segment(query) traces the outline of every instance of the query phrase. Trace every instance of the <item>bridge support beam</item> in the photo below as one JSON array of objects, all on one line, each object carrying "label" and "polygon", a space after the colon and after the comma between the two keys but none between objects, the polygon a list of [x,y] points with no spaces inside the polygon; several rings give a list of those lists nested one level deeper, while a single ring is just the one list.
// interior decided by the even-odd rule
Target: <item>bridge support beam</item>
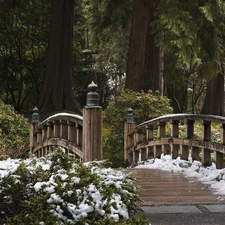
[{"label": "bridge support beam", "polygon": [[90,91],[87,95],[87,105],[84,107],[83,112],[83,144],[82,148],[84,153],[83,160],[85,162],[97,160],[101,160],[102,158],[102,107],[99,106],[98,101],[98,95],[96,91],[98,87],[93,81],[88,87],[89,91]]}]

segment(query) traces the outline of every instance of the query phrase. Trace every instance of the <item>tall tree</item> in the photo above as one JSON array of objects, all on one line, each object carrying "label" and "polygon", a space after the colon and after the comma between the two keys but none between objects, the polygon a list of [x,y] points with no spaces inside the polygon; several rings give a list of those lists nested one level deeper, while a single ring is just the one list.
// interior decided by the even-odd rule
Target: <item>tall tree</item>
[{"label": "tall tree", "polygon": [[217,76],[213,78],[208,82],[207,87],[206,96],[203,108],[201,112],[201,113],[205,114],[209,114],[216,115],[224,116],[224,74],[218,74]]},{"label": "tall tree", "polygon": [[[156,13],[157,17],[155,24],[156,30],[153,30],[157,33],[163,31],[164,35],[162,39],[158,39],[158,43],[162,47],[165,54],[165,69],[166,81],[168,89],[169,98],[174,102],[174,105],[183,105],[183,107],[176,107],[186,111],[187,97],[187,90],[192,79],[194,76],[200,88],[197,90],[202,90],[201,84],[205,85],[201,81],[205,80],[206,82],[224,71],[222,70],[224,61],[224,35],[225,27],[224,25],[225,19],[224,15],[225,3],[219,0],[212,1],[204,0],[195,1],[187,0],[167,0],[161,2],[158,6]],[[222,93],[224,89],[222,80],[219,86],[206,89],[216,92],[220,89],[219,92]],[[217,108],[223,108],[223,105],[218,106],[216,101],[210,102],[215,105],[210,109]],[[218,95],[221,99],[219,101],[221,105],[223,102],[223,95]],[[180,94],[179,95],[173,96],[175,92]],[[208,111],[209,115],[214,112]],[[204,96],[204,91],[200,91]],[[198,94],[196,98],[200,98]],[[206,95],[207,99],[210,95]],[[199,102],[194,100],[192,102]],[[212,82],[210,82],[211,87]]]},{"label": "tall tree", "polygon": [[20,112],[23,111],[27,112],[32,109],[36,101],[39,88],[43,75],[43,68],[45,64],[46,50],[50,16],[50,1],[45,1],[39,0],[35,1],[23,0],[19,1],[7,0],[2,0],[0,3],[0,66],[0,97],[5,103],[13,105],[15,109]]},{"label": "tall tree", "polygon": [[49,36],[49,40],[47,60],[46,70],[44,79],[40,95],[38,106],[41,112],[45,112],[63,110],[78,111],[74,97],[72,86],[73,49],[73,31],[74,9],[74,0],[52,0],[52,7],[51,22]]},{"label": "tall tree", "polygon": [[125,87],[132,90],[137,91],[143,90],[147,92],[150,89],[154,91],[159,90],[161,94],[163,94],[164,86],[163,75],[163,68],[162,53],[159,46],[158,48],[155,44],[155,34],[151,34],[153,32],[151,23],[155,20],[153,14],[155,10],[155,5],[156,1],[150,0],[135,0],[133,8],[133,16],[130,35],[129,49],[128,54],[127,71],[126,78]]}]

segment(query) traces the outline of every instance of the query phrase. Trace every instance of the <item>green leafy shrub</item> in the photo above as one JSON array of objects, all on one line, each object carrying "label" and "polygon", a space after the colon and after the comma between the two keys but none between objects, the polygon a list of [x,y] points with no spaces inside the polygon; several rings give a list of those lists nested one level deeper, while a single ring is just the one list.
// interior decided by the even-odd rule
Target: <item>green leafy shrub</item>
[{"label": "green leafy shrub", "polygon": [[11,157],[16,157],[26,150],[28,149],[29,143],[29,127],[27,119],[25,119],[22,115],[15,113],[13,107],[10,107],[12,106],[4,104],[0,99],[0,155],[7,155]]},{"label": "green leafy shrub", "polygon": [[104,157],[112,162],[112,167],[119,167],[123,165],[123,158],[124,136],[124,124],[126,121],[127,110],[131,107],[133,110],[134,119],[136,124],[138,124],[153,118],[167,114],[171,114],[173,111],[170,105],[170,102],[168,98],[160,96],[157,91],[154,95],[152,91],[147,92],[149,93],[140,92],[136,92],[129,90],[123,90],[120,95],[116,97],[110,102],[108,107],[104,112],[104,127],[108,127],[108,132],[104,131],[103,135],[103,151]]},{"label": "green leafy shrub", "polygon": [[7,164],[8,168],[12,165],[10,170],[4,172],[3,176],[0,180],[0,224],[14,225],[31,224],[36,225],[43,224],[47,225],[54,224],[63,225],[80,224],[78,225],[127,224],[138,225],[147,224],[146,219],[142,216],[137,216],[139,209],[136,203],[139,203],[138,190],[134,184],[135,178],[130,174],[126,174],[120,171],[117,171],[110,168],[105,168],[103,164],[91,163],[87,164],[79,163],[73,158],[65,154],[62,149],[58,148],[45,158],[36,158],[23,160],[15,160],[7,159],[2,165]]}]

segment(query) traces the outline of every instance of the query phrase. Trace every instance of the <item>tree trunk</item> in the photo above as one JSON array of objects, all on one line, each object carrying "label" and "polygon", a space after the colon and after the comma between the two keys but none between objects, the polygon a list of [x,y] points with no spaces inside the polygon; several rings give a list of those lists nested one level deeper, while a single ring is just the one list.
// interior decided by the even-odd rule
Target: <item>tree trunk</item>
[{"label": "tree trunk", "polygon": [[74,6],[74,0],[52,0],[52,15],[49,36],[49,42],[47,60],[46,70],[44,79],[41,91],[38,105],[40,112],[58,111],[63,110],[77,111],[77,109],[73,93],[72,86],[72,64],[73,30]]},{"label": "tree trunk", "polygon": [[219,74],[208,82],[207,87],[206,96],[202,111],[201,113],[203,114],[207,114],[224,116],[224,78],[223,74]]},{"label": "tree trunk", "polygon": [[154,91],[159,90],[162,95],[164,87],[162,74],[163,72],[163,62],[162,60],[163,56],[160,48],[155,46],[155,35],[151,34],[152,30],[150,24],[153,20],[154,5],[154,1],[150,0],[134,0],[133,18],[131,27],[130,40],[128,54],[127,73],[126,77],[125,88],[127,88],[135,91],[139,91],[143,90],[146,92],[150,89]]}]

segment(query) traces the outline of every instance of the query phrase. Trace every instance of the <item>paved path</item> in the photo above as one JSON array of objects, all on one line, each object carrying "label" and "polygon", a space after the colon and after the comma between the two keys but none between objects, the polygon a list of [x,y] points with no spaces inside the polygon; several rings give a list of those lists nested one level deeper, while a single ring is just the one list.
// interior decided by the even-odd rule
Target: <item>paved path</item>
[{"label": "paved path", "polygon": [[225,200],[220,200],[221,196],[213,194],[209,187],[205,185],[193,178],[188,179],[183,176],[183,174],[151,169],[128,169],[128,171],[132,171],[137,179],[137,184],[140,188],[140,193],[143,206],[170,205],[174,205],[209,204],[225,204]]},{"label": "paved path", "polygon": [[132,171],[137,179],[137,184],[140,188],[140,192],[142,203],[142,208],[148,220],[151,225],[221,225],[225,225],[225,196],[220,196],[216,195],[210,190],[208,186],[203,184],[195,179],[190,179],[186,178],[180,173],[172,173],[158,170],[148,169],[128,169],[129,173]]}]

